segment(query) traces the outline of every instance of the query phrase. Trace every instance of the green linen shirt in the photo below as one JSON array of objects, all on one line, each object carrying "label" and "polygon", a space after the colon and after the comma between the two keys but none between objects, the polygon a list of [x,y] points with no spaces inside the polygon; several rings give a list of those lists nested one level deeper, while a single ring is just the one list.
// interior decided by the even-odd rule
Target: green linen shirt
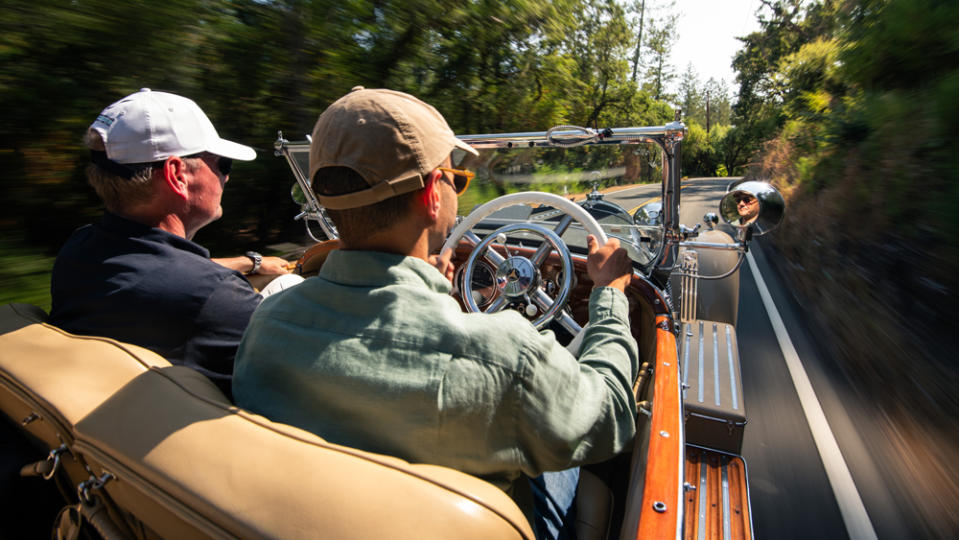
[{"label": "green linen shirt", "polygon": [[534,477],[544,472],[607,459],[623,449],[634,437],[635,400],[630,389],[639,369],[638,348],[629,331],[627,297],[609,286],[593,290],[590,299],[590,321],[578,360],[557,341],[551,331],[539,332],[517,312],[464,313],[450,293],[451,283],[438,271],[422,259],[378,252],[332,251],[317,277],[265,299],[254,314],[236,355],[233,390],[238,405],[274,420],[307,429],[334,443],[399,457],[412,462],[442,465],[482,477],[513,494],[512,483],[521,473]]}]

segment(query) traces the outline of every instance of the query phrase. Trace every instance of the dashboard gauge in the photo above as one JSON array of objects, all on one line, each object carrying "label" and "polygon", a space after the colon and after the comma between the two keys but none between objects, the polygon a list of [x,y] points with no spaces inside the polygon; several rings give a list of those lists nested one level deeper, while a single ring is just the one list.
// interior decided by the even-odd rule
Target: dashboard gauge
[{"label": "dashboard gauge", "polygon": [[484,261],[480,261],[477,265],[473,273],[471,285],[473,299],[480,308],[484,308],[489,305],[496,296],[495,277],[495,270]]}]

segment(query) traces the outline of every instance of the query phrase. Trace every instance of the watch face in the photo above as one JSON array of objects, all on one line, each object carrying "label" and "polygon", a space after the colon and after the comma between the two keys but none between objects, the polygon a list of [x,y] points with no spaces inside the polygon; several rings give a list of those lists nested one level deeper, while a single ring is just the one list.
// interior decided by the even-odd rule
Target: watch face
[{"label": "watch face", "polygon": [[253,274],[258,271],[262,261],[262,256],[258,253],[253,251],[249,251],[244,255],[251,259],[253,266],[252,270],[248,273]]}]

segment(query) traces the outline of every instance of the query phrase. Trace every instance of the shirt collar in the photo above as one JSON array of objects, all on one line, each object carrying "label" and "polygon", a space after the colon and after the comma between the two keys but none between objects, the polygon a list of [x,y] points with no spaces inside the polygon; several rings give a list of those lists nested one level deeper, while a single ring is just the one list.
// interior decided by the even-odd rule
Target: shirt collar
[{"label": "shirt collar", "polygon": [[211,258],[208,250],[202,246],[182,237],[154,227],[119,216],[106,210],[101,220],[101,226],[108,231],[125,236],[132,236],[149,239],[167,244],[202,256],[206,258]]},{"label": "shirt collar", "polygon": [[329,255],[318,274],[324,279],[345,285],[367,287],[378,287],[398,283],[412,283],[423,284],[436,292],[447,294],[451,291],[451,283],[433,266],[420,258],[376,251],[334,250]]}]

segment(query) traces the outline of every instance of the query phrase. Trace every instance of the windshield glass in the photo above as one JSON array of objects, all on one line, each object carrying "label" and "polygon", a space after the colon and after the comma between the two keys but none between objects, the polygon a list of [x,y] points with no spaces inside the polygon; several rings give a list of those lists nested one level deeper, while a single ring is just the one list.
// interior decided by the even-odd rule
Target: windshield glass
[{"label": "windshield glass", "polygon": [[[661,163],[659,150],[646,144],[580,146],[567,148],[535,147],[480,149],[477,157],[461,151],[454,152],[454,166],[474,171],[476,175],[469,188],[459,199],[459,215],[466,215],[481,204],[505,194],[526,191],[539,191],[557,194],[581,204],[598,222],[607,235],[618,238],[633,260],[642,265],[648,264],[655,256],[662,237],[662,226],[652,222],[635,225],[632,215],[638,209],[657,203],[661,195]],[[481,223],[477,233],[481,236],[502,225],[524,221],[543,222],[550,230],[561,219],[562,213],[548,206],[520,205],[499,210]],[[580,223],[574,223],[561,237],[574,252],[586,253],[586,234]],[[522,232],[514,237],[523,239]]]},{"label": "windshield glass", "polygon": [[[640,265],[646,265],[655,259],[662,244],[662,163],[660,150],[652,144],[594,144],[570,147],[523,146],[480,149],[478,157],[459,150],[454,151],[453,166],[474,171],[476,176],[459,199],[458,212],[463,217],[482,204],[506,194],[529,191],[540,191],[560,195],[581,204],[597,221],[607,235],[618,238],[633,260]],[[504,225],[526,221],[541,222],[552,230],[562,217],[562,213],[548,206],[520,205],[499,210],[480,223],[474,232],[481,237]],[[287,148],[294,171],[305,182],[308,169],[308,145],[298,143]],[[561,236],[573,252],[586,253],[586,234],[580,223],[574,223]],[[511,235],[510,242],[539,242],[535,235],[520,232]],[[293,198],[307,208],[302,190],[294,185]],[[640,218],[637,222],[632,216],[638,212]]]}]

